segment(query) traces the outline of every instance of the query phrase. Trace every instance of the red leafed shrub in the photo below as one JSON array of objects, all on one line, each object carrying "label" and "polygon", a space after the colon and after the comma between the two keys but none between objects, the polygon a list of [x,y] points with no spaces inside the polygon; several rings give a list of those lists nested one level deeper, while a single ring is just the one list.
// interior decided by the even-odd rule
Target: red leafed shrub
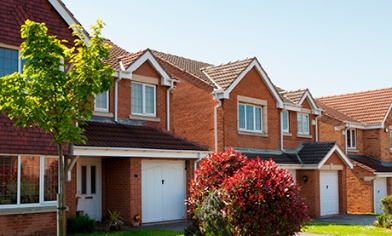
[{"label": "red leafed shrub", "polygon": [[[204,234],[209,234],[208,230],[214,222],[227,222],[227,225],[219,227],[231,227],[231,235],[293,235],[300,230],[303,225],[309,220],[306,207],[299,194],[300,187],[296,185],[289,172],[285,169],[279,167],[271,160],[267,161],[263,161],[257,158],[256,160],[250,160],[231,149],[209,156],[203,160],[196,172],[196,177],[192,180],[191,187],[191,193],[188,203],[191,213],[195,213],[196,219],[198,215],[199,227]],[[212,193],[218,197],[220,203],[225,203],[219,210],[220,216],[226,220],[219,220],[203,222],[203,219],[210,219],[205,211],[207,202],[202,202]],[[209,209],[208,212],[214,212]],[[216,210],[214,216],[216,219]]]}]

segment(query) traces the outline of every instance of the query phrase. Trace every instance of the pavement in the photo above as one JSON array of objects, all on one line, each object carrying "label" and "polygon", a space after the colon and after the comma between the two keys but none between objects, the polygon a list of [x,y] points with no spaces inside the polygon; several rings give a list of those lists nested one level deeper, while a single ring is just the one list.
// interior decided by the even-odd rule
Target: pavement
[{"label": "pavement", "polygon": [[[347,214],[340,214],[342,215],[337,215],[313,219],[314,222],[318,222],[338,224],[366,225],[373,225],[373,223],[376,219],[375,215],[348,214]],[[192,221],[177,221],[175,222],[171,222],[156,224],[144,224],[141,226],[128,228],[134,230],[151,230],[156,229],[163,230],[167,230],[179,232],[184,232],[184,230]],[[299,236],[323,236],[320,234],[314,234],[303,232],[301,232],[296,235]]]}]

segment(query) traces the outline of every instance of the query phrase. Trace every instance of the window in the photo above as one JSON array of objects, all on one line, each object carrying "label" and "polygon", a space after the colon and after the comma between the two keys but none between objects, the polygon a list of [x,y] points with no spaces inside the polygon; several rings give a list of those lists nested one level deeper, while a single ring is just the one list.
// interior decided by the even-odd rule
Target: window
[{"label": "window", "polygon": [[30,205],[31,204],[38,205],[46,203],[50,203],[55,204],[56,199],[56,195],[58,191],[58,159],[56,158],[39,156],[0,156],[0,208]]},{"label": "window", "polygon": [[244,104],[240,104],[238,105],[238,109],[239,119],[238,117],[239,123],[239,129],[243,131],[256,132],[262,132],[262,108],[257,106],[250,105]]},{"label": "window", "polygon": [[14,73],[19,71],[19,64],[20,60],[19,59],[19,55],[18,50],[9,49],[0,47],[0,77],[2,77],[6,75]]},{"label": "window", "polygon": [[107,91],[100,94],[96,95],[95,100],[95,111],[100,111],[107,112],[109,111],[108,98],[109,92]]},{"label": "window", "polygon": [[346,135],[347,139],[347,147],[350,148],[356,148],[356,130],[354,129],[347,129]]},{"label": "window", "polygon": [[308,114],[304,114],[298,113],[297,116],[297,133],[300,134],[304,134],[308,135],[309,133],[309,116]]},{"label": "window", "polygon": [[155,116],[156,114],[156,87],[152,85],[143,84],[137,83],[132,83],[131,95],[132,110],[132,114],[136,115],[149,116]]},{"label": "window", "polygon": [[288,111],[282,111],[282,131],[286,133],[289,133],[289,120]]}]

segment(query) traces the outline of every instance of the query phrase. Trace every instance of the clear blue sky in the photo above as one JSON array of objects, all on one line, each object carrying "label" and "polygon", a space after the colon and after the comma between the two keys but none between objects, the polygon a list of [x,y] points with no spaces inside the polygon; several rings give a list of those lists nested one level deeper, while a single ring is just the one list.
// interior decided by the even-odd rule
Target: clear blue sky
[{"label": "clear blue sky", "polygon": [[87,30],[98,18],[103,20],[106,24],[103,35],[130,52],[134,52],[148,48],[218,65],[255,56],[269,75],[273,83],[287,90],[296,90],[302,88],[308,88],[314,97],[324,96],[392,87],[392,0],[282,0],[278,1],[264,0],[244,1],[214,0],[149,0],[145,1],[121,0],[62,0]]}]

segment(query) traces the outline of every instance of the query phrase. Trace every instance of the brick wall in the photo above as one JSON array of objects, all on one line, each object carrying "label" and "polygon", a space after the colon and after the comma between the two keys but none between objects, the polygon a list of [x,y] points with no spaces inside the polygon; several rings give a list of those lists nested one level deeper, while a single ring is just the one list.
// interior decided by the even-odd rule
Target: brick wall
[{"label": "brick wall", "polygon": [[14,236],[19,235],[56,235],[57,228],[56,219],[56,212],[51,212],[47,213],[22,214],[12,215],[4,215],[0,216],[0,235]]},{"label": "brick wall", "polygon": [[374,176],[373,174],[357,166],[352,169],[346,169],[347,179],[347,203],[348,201],[347,210],[348,213],[366,213],[373,212],[374,205],[373,202],[373,181],[365,181],[364,178],[366,176]]},{"label": "brick wall", "polygon": [[[298,182],[297,182],[302,188],[300,194],[304,201],[308,209],[308,213],[312,218],[321,216],[320,215],[320,188],[319,171],[317,170],[297,170],[297,178]],[[302,178],[305,174],[308,178],[308,181],[305,183]]]}]

